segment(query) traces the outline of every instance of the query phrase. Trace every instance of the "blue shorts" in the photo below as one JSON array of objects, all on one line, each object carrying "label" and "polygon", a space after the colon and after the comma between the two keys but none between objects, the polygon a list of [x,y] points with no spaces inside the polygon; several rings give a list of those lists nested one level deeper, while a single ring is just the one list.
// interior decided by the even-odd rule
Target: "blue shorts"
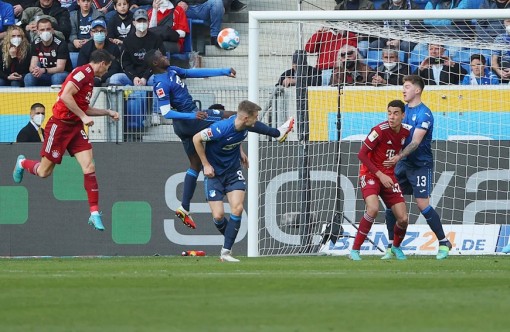
[{"label": "blue shorts", "polygon": [[235,190],[239,190],[246,191],[246,181],[244,177],[241,169],[238,169],[237,172],[229,172],[222,175],[216,176],[212,178],[205,178],[204,185],[205,183],[205,195],[207,201],[222,201],[227,193]]},{"label": "blue shorts", "polygon": [[408,167],[405,163],[399,162],[395,168],[395,175],[399,183],[402,193],[406,195],[414,195],[415,198],[429,198],[431,193],[432,187],[432,168],[427,167],[413,168]]},{"label": "blue shorts", "polygon": [[222,119],[224,113],[223,111],[213,110],[203,110],[208,113],[208,121],[204,120],[194,119],[196,120],[189,120],[175,119],[173,122],[174,131],[181,140],[183,144],[185,152],[188,156],[196,154],[196,151],[192,140],[194,135],[204,129],[209,127],[213,122],[218,121]]}]

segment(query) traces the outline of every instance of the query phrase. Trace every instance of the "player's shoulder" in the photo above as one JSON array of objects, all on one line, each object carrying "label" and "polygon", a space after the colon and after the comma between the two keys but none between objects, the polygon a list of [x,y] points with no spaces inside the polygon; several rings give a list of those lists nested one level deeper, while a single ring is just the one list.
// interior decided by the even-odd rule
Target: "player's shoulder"
[{"label": "player's shoulder", "polygon": [[383,121],[385,122],[382,122],[375,127],[373,128],[377,130],[383,131],[391,129],[389,125],[388,121]]},{"label": "player's shoulder", "polygon": [[402,122],[402,127],[405,131],[409,131],[410,132],[413,126],[409,124],[403,123]]},{"label": "player's shoulder", "polygon": [[91,66],[87,64],[86,65],[80,66],[74,69],[73,70],[70,75],[75,81],[80,82],[85,79],[88,78],[92,78],[93,80],[93,71]]}]

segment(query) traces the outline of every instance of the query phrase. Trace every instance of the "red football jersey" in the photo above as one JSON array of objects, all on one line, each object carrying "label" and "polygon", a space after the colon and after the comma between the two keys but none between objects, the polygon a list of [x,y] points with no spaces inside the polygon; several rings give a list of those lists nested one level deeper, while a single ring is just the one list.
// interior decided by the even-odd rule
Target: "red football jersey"
[{"label": "red football jersey", "polygon": [[70,83],[75,85],[78,89],[78,92],[73,96],[78,106],[82,111],[86,112],[89,107],[90,99],[91,98],[94,85],[94,72],[90,64],[87,64],[76,68],[67,76],[58,95],[57,100],[53,107],[53,116],[60,120],[77,121],[81,121],[79,117],[69,110],[60,97],[66,85]]},{"label": "red football jersey", "polygon": [[[390,175],[394,174],[394,167],[389,168],[383,167],[383,162],[397,154],[401,151],[406,139],[410,134],[411,125],[402,124],[400,131],[397,133],[390,128],[388,121],[385,121],[372,128],[370,133],[363,142],[370,150],[369,157],[375,166],[384,173]],[[360,176],[370,173],[369,169],[363,164],[361,164],[360,171]]]}]

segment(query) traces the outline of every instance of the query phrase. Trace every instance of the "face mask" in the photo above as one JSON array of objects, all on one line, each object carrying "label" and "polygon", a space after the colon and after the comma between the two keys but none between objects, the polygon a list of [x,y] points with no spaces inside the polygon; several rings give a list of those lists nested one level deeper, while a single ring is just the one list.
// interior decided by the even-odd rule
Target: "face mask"
[{"label": "face mask", "polygon": [[14,37],[10,39],[10,43],[14,46],[17,47],[21,44],[22,38],[20,37]]},{"label": "face mask", "polygon": [[148,27],[148,23],[136,23],[135,26],[136,30],[141,31],[139,32],[144,32],[146,31]]},{"label": "face mask", "polygon": [[36,125],[41,126],[42,122],[43,124],[44,118],[45,116],[42,114],[36,114],[35,116],[34,114],[33,121]]},{"label": "face mask", "polygon": [[52,37],[52,33],[48,31],[45,31],[40,34],[40,38],[45,42],[46,42],[50,41]]},{"label": "face mask", "polygon": [[94,32],[93,39],[94,41],[99,43],[103,43],[104,42],[106,38],[106,34],[103,32],[96,32],[95,34]]},{"label": "face mask", "polygon": [[383,62],[384,67],[389,71],[393,69],[398,64],[395,62]]},{"label": "face mask", "polygon": [[509,34],[510,36],[510,25],[509,25],[505,27],[507,34]]}]

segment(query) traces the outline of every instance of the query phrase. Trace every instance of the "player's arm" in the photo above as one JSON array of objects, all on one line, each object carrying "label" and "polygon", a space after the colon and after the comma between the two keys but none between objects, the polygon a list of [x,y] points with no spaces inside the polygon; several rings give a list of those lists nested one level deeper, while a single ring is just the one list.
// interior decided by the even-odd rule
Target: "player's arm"
[{"label": "player's arm", "polygon": [[202,163],[204,176],[210,177],[214,177],[214,169],[209,162],[206,156],[204,143],[211,140],[211,128],[206,128],[193,136],[193,143],[196,151]]},{"label": "player's arm", "polygon": [[185,69],[178,67],[171,66],[170,68],[175,71],[177,75],[183,78],[203,78],[220,76],[224,76],[235,77],[237,72],[232,68],[203,68]]},{"label": "player's arm", "polygon": [[369,171],[377,176],[383,185],[383,186],[387,188],[391,188],[394,184],[392,180],[389,176],[385,174],[374,164],[370,158],[369,153],[371,151],[369,147],[364,143],[363,143],[361,148],[358,154],[358,158],[369,170]]},{"label": "player's arm", "polygon": [[249,162],[248,157],[244,151],[242,145],[240,145],[240,157],[241,165],[246,169],[250,168],[249,167]]},{"label": "player's arm", "polygon": [[108,116],[114,120],[116,121],[119,120],[119,116],[118,112],[114,111],[110,109],[101,109],[90,107],[87,110],[87,114],[90,116]]},{"label": "player's arm", "polygon": [[[413,135],[412,140],[400,153],[391,158],[387,161],[385,161],[385,166],[390,167],[405,157],[406,157],[416,150],[424,138],[427,133],[427,130],[422,128],[416,128],[414,131]],[[388,166],[388,162],[392,162],[392,164]]]},{"label": "player's arm", "polygon": [[73,82],[69,82],[69,84],[66,84],[63,91],[59,98],[63,101],[66,106],[69,110],[80,118],[84,124],[84,125],[91,126],[95,123],[94,122],[91,117],[90,117],[84,112],[79,108],[74,98],[74,96],[79,90],[77,86]]}]

